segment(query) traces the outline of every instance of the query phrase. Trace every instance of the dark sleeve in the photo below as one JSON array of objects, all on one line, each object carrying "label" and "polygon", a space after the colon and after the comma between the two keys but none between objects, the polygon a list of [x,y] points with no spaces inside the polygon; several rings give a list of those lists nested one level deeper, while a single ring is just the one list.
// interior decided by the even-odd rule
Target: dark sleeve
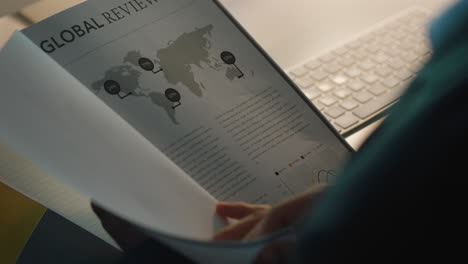
[{"label": "dark sleeve", "polygon": [[170,263],[193,264],[194,262],[185,257],[171,248],[155,240],[148,240],[147,242],[139,247],[126,252],[125,256],[116,264],[149,264]]},{"label": "dark sleeve", "polygon": [[115,262],[117,264],[147,264],[170,263],[190,264],[194,262],[177,252],[168,246],[156,240],[149,236],[138,226],[112,213],[94,202],[92,202],[91,207],[94,212],[101,222],[103,227],[113,239],[124,253]]},{"label": "dark sleeve", "polygon": [[[468,105],[466,101],[468,97],[468,38],[465,30],[461,38],[446,44],[443,50],[437,50],[429,63],[401,99],[385,122],[356,155],[349,162],[344,168],[335,186],[327,196],[319,209],[305,218],[299,230],[300,236],[298,245],[292,253],[292,263],[361,263],[376,262],[399,263],[413,260],[417,263],[423,263],[432,257],[431,249],[435,249],[444,242],[434,235],[434,231],[444,228],[433,224],[434,212],[442,212],[442,190],[451,182],[457,182],[459,177],[465,174],[466,155],[461,154],[468,148],[466,137],[468,133]],[[467,22],[464,28],[468,28]]]}]

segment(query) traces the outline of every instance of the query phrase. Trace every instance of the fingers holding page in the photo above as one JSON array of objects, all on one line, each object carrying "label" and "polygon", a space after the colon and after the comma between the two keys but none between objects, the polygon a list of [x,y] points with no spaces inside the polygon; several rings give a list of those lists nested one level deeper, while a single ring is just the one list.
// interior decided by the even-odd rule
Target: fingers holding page
[{"label": "fingers holding page", "polygon": [[249,204],[242,202],[235,202],[233,203],[219,203],[216,208],[216,211],[219,216],[226,218],[235,219],[237,221],[218,232],[213,238],[215,240],[242,240],[263,218],[271,208],[271,206],[265,205],[257,205]]},{"label": "fingers holding page", "polygon": [[216,208],[216,212],[219,216],[227,218],[240,219],[241,219],[250,215],[256,212],[267,210],[271,208],[271,206],[267,205],[258,205],[250,204],[243,202],[234,202],[232,203],[218,203]]}]

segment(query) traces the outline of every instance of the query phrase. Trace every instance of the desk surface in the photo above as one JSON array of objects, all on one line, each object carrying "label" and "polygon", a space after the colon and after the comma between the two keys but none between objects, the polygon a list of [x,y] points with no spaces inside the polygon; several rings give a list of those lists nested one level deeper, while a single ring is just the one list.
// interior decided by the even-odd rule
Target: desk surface
[{"label": "desk surface", "polygon": [[230,11],[276,61],[282,68],[288,68],[335,45],[352,37],[356,34],[370,27],[386,18],[412,6],[417,6],[425,8],[436,13],[440,12],[455,1],[451,0],[290,0],[286,1],[280,0],[220,0],[227,6]]},{"label": "desk surface", "polygon": [[[435,12],[439,12],[454,0],[350,0],[346,1],[338,0],[221,0],[233,14],[276,61],[284,68],[290,67],[308,57],[316,55],[322,51],[331,47],[393,14],[408,7],[415,5],[425,7]],[[44,209],[35,203],[3,186],[0,186],[0,199],[15,205],[22,203],[28,204],[22,210],[14,211],[1,204],[0,209],[2,221],[9,221],[15,217],[27,215],[24,223],[29,222],[29,231],[34,228],[34,219],[38,219]],[[60,0],[43,0],[23,10],[23,15],[34,22],[42,19],[65,8],[69,5],[78,3],[83,0],[64,1]],[[0,48],[14,30],[22,28],[24,24],[10,17],[2,17],[0,21]],[[357,148],[378,124],[374,124],[347,138],[353,147]],[[14,235],[10,232],[6,235],[0,235],[0,248],[12,239],[25,239],[24,232],[28,228],[23,228],[23,233]],[[0,170],[0,177],[6,172]],[[28,215],[32,210],[36,210],[34,214]],[[0,259],[0,263],[4,263],[5,259]],[[2,225],[0,231],[5,230]]]},{"label": "desk surface", "polygon": [[13,263],[30,235],[33,229],[39,221],[46,209],[42,206],[8,187],[0,182],[0,259],[0,263]]}]

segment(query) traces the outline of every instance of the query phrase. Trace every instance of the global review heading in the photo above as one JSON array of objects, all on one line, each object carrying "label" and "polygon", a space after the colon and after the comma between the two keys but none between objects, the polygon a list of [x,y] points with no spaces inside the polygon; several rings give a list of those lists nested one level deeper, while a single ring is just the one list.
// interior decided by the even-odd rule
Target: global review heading
[{"label": "global review heading", "polygon": [[92,17],[63,30],[57,33],[58,34],[41,41],[40,44],[40,48],[47,53],[51,53],[75,41],[80,38],[99,30],[108,25],[124,19],[150,7],[154,7],[161,0],[131,0],[104,12],[103,11],[99,17]]}]

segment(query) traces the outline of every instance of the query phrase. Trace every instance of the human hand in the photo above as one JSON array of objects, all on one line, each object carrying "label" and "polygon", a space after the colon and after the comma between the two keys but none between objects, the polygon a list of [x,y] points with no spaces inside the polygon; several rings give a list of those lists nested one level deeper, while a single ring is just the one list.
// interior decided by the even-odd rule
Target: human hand
[{"label": "human hand", "polygon": [[306,209],[309,209],[318,203],[319,199],[327,188],[327,185],[316,185],[308,191],[298,196],[280,203],[274,207],[267,205],[255,205],[242,202],[226,203],[219,203],[216,208],[216,213],[220,216],[226,218],[231,218],[237,220],[236,222],[218,232],[213,238],[215,240],[226,240],[230,241],[255,239],[264,236],[293,224],[297,219],[303,215]]},{"label": "human hand", "polygon": [[[218,203],[216,210],[217,214],[222,217],[235,219],[237,221],[218,232],[213,238],[215,241],[243,241],[262,237],[289,226],[296,222],[306,211],[314,208],[318,203],[323,194],[327,190],[327,185],[317,185],[308,191],[298,196],[280,203],[276,206],[262,205],[254,205],[241,202],[233,203]],[[282,242],[272,244],[263,249],[257,258],[256,263],[281,263],[285,259],[285,255],[291,244]]]}]

